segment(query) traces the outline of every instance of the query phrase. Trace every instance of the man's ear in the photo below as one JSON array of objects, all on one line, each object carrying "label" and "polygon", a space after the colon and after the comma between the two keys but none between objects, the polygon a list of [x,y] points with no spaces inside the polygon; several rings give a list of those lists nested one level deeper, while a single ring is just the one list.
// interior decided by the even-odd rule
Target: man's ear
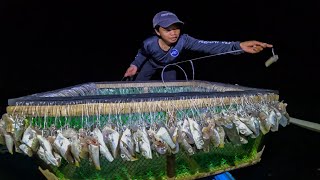
[{"label": "man's ear", "polygon": [[159,32],[156,28],[154,29],[157,35],[160,36],[160,33]]}]

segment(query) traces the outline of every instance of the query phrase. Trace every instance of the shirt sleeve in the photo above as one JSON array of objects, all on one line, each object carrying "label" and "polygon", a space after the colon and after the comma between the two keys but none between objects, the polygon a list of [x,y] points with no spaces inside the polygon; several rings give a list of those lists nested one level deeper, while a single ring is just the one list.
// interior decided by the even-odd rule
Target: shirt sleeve
[{"label": "shirt sleeve", "polygon": [[144,62],[145,62],[147,58],[144,54],[142,50],[143,49],[139,49],[137,54],[136,55],[134,61],[130,64],[133,65],[134,65],[139,69]]},{"label": "shirt sleeve", "polygon": [[[225,41],[210,41],[200,40],[187,35],[186,34],[185,47],[185,48],[189,50],[201,52],[211,54],[215,54],[222,53],[231,52],[233,53],[230,54],[239,54],[244,52],[245,51],[240,51],[238,50],[242,50],[240,46],[240,42],[238,41],[231,42]],[[233,52],[231,51],[235,51],[237,52]]]}]

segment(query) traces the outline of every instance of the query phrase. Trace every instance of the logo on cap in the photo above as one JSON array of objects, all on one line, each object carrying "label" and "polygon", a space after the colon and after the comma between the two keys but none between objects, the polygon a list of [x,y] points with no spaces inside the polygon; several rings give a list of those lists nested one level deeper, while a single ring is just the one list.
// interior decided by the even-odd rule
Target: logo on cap
[{"label": "logo on cap", "polygon": [[179,51],[176,49],[172,49],[170,53],[171,56],[173,57],[177,57],[179,55]]}]

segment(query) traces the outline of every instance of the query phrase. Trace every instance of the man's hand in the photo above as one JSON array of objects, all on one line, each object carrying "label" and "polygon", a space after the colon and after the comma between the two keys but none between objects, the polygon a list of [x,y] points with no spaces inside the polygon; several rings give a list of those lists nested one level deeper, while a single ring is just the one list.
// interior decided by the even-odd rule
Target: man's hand
[{"label": "man's hand", "polygon": [[258,53],[264,49],[265,48],[269,48],[273,47],[273,45],[257,41],[253,40],[251,41],[245,41],[240,43],[240,48],[241,46],[242,50],[248,53],[253,53],[251,54]]},{"label": "man's hand", "polygon": [[130,67],[129,67],[124,75],[124,77],[129,77],[134,76],[137,72],[138,68],[134,65],[130,65]]}]

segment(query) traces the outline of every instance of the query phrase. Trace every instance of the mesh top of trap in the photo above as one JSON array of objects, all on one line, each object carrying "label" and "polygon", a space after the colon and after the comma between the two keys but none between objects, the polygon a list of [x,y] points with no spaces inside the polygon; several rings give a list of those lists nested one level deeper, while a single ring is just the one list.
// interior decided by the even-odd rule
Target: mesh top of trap
[{"label": "mesh top of trap", "polygon": [[8,105],[12,106],[17,105],[38,105],[50,103],[57,105],[58,104],[64,104],[99,103],[118,102],[147,101],[151,98],[154,100],[162,100],[160,99],[172,100],[184,98],[185,99],[227,97],[233,97],[255,95],[270,94],[268,93],[279,94],[276,90],[254,88],[236,85],[215,82],[203,81],[169,81],[165,83],[158,81],[146,81],[140,82],[136,81],[132,82],[115,81],[113,82],[94,82],[82,84],[46,92],[34,94],[8,100]]}]

